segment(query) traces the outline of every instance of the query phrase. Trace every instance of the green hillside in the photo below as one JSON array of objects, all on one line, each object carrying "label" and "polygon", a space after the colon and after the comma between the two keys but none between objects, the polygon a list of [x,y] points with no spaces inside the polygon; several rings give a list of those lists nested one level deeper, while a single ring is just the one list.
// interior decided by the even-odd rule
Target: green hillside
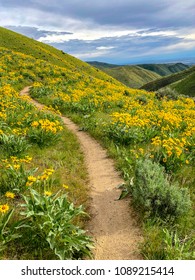
[{"label": "green hillside", "polygon": [[74,71],[81,71],[88,74],[101,79],[110,79],[107,77],[98,70],[90,66],[84,62],[53,47],[22,35],[2,27],[0,27],[0,46],[7,48],[14,51],[20,52],[27,55],[30,55],[37,59],[41,59],[58,66],[63,67],[70,69]]},{"label": "green hillside", "polygon": [[173,63],[169,64],[143,64],[137,65],[143,68],[154,72],[160,75],[161,76],[165,76],[185,70],[188,68],[189,68],[189,66],[182,63]]},{"label": "green hillside", "polygon": [[[60,114],[70,117],[84,131],[95,138],[107,149],[108,155],[115,160],[115,166],[123,177],[124,183],[121,187],[121,197],[130,196],[139,224],[143,230],[143,241],[140,245],[140,253],[144,259],[165,260],[194,260],[195,239],[194,234],[195,176],[194,172],[195,158],[195,139],[194,134],[195,120],[194,99],[180,96],[176,99],[160,98],[153,92],[128,87],[102,72],[77,59],[54,48],[5,29],[1,27],[0,32],[0,259],[68,259],[81,259],[89,253],[92,245],[92,239],[86,231],[81,230],[88,221],[85,213],[90,211],[89,202],[93,208],[93,199],[88,199],[90,177],[87,173],[84,156],[77,138],[64,126]],[[193,88],[194,67],[159,80],[168,79],[173,86],[181,88],[187,86]],[[138,67],[127,66],[129,80],[130,75],[138,79],[137,84],[146,75],[158,75],[151,71]],[[30,101],[29,97],[18,93],[25,84],[30,88],[30,97],[47,106],[39,111]],[[120,211],[120,203],[116,198],[116,211]],[[112,237],[113,230],[107,233]],[[142,74],[137,78],[137,71]],[[97,191],[98,199],[102,199]]]},{"label": "green hillside", "polygon": [[122,66],[116,66],[118,65],[104,63],[98,62],[90,62],[89,64],[93,65],[94,67],[98,68],[114,78],[129,87],[134,88],[139,88],[143,85],[160,77],[161,76],[149,70],[147,70],[138,66],[130,66],[126,65]]},{"label": "green hillside", "polygon": [[171,88],[175,89],[179,94],[186,94],[190,96],[195,96],[195,71],[193,71],[193,73],[189,75],[184,79],[182,79],[178,82],[171,85]]},{"label": "green hillside", "polygon": [[154,81],[162,76],[166,76],[171,75],[171,74],[180,72],[189,68],[189,66],[182,63],[160,64],[149,64],[131,65],[133,66],[128,65],[124,65],[120,66],[118,65],[101,62],[94,61],[92,62],[87,62],[91,65],[103,71],[109,75],[113,77],[129,87],[134,88],[139,88],[143,86],[144,89],[144,85]]},{"label": "green hillside", "polygon": [[171,86],[171,87],[176,89],[180,94],[184,94],[190,96],[195,96],[194,86],[195,84],[194,73],[195,75],[195,66],[193,66],[189,68],[188,69],[175,74],[169,75],[169,76],[158,79],[152,82],[150,82],[141,87],[141,88],[146,90],[149,91],[155,91],[159,89],[167,86]]},{"label": "green hillside", "polygon": [[139,88],[146,83],[154,80],[159,78],[159,75],[155,73],[148,70],[142,69],[141,67],[137,66],[123,66],[119,67],[106,69],[105,68],[101,70],[103,71],[121,82],[129,87],[134,88]]}]

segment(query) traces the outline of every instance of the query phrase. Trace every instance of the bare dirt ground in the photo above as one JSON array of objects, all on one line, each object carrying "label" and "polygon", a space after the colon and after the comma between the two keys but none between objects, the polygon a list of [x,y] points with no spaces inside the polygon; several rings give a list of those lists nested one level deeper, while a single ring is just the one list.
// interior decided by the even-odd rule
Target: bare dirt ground
[{"label": "bare dirt ground", "polygon": [[[85,132],[79,130],[78,126],[74,124],[71,120],[65,117],[61,117],[66,127],[76,135],[84,152],[86,165],[88,170],[89,178],[91,203],[90,214],[91,218],[87,226],[88,234],[92,236],[95,242],[95,248],[93,252],[93,258],[96,260],[133,260],[142,259],[142,258],[139,252],[139,242],[142,241],[141,231],[135,217],[134,213],[129,204],[129,199],[117,200],[121,192],[116,187],[123,182],[119,174],[115,169],[113,160],[108,157],[106,152],[100,145],[100,144]],[[28,95],[29,87],[25,87],[21,92],[21,95]],[[30,101],[41,109],[43,105],[34,100]]]}]

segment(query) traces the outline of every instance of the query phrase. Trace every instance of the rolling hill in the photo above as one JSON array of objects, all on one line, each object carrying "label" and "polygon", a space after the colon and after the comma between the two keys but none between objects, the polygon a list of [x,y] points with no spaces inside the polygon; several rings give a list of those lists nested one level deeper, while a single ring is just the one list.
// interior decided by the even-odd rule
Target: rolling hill
[{"label": "rolling hill", "polygon": [[175,89],[178,93],[182,94],[186,94],[190,96],[195,96],[195,68],[194,71],[184,79],[182,79],[176,83],[173,83],[171,86],[171,88]]},{"label": "rolling hill", "polygon": [[118,80],[122,83],[129,87],[134,88],[138,88],[147,83],[154,80],[159,78],[160,76],[158,74],[146,69],[142,68],[138,66],[127,66],[129,65],[120,66],[111,64],[96,62],[89,62],[90,65],[92,65],[97,68]]},{"label": "rolling hill", "polygon": [[180,72],[181,71],[185,70],[189,68],[189,66],[182,63],[173,63],[169,64],[140,64],[139,66],[143,68],[154,72],[160,75],[161,76],[165,76]]},{"label": "rolling hill", "polygon": [[152,64],[128,65],[120,65],[122,66],[117,65],[94,61],[95,62],[87,62],[91,65],[103,71],[109,75],[113,77],[129,87],[134,88],[139,88],[148,83],[160,78],[161,76],[165,76],[182,71],[190,67],[182,63],[168,64]]},{"label": "rolling hill", "polygon": [[108,68],[100,69],[109,75],[113,77],[121,82],[127,86],[133,88],[139,88],[146,83],[157,79],[160,77],[159,75],[153,72],[142,68],[138,66],[123,66],[119,67],[113,68]]},{"label": "rolling hill", "polygon": [[188,69],[175,74],[169,75],[169,76],[158,79],[152,82],[150,82],[141,87],[141,88],[146,90],[149,91],[155,91],[161,88],[167,87],[168,86],[175,90],[180,94],[184,94],[190,96],[195,96],[195,66],[193,66],[189,68]]}]

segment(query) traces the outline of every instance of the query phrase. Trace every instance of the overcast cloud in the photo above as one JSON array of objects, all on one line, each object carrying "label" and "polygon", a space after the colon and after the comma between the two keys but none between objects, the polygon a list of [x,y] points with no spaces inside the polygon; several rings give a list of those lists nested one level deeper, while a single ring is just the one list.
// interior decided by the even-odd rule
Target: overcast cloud
[{"label": "overcast cloud", "polygon": [[96,60],[114,63],[130,63],[164,61],[171,59],[176,60],[188,59],[195,57],[195,23],[194,19],[195,11],[195,0],[163,0],[159,1],[155,0],[100,0],[96,1],[72,0],[57,1],[45,0],[16,1],[12,0],[0,1],[0,26],[7,26],[11,29],[40,41],[51,44],[60,49],[84,60]]}]

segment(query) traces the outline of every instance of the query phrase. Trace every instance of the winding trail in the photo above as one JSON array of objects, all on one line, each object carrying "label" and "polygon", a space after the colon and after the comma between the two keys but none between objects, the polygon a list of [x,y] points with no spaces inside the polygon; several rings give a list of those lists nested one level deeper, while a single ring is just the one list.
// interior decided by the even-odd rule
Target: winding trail
[{"label": "winding trail", "polygon": [[[142,241],[141,231],[139,226],[136,221],[135,215],[129,205],[129,200],[117,200],[120,194],[120,190],[116,189],[117,185],[123,182],[119,174],[115,169],[113,160],[108,157],[105,150],[100,145],[97,141],[92,138],[85,132],[79,130],[78,126],[69,119],[65,117],[61,117],[66,127],[76,135],[81,145],[84,154],[89,176],[89,182],[91,189],[90,195],[91,199],[91,205],[90,214],[91,218],[87,226],[88,233],[94,238],[95,244],[95,248],[93,252],[93,256],[95,260],[134,260],[142,258],[139,252],[138,246],[140,241]],[[22,95],[29,95],[29,87],[25,87],[20,93]],[[41,109],[45,106],[32,99],[31,102]]]}]

